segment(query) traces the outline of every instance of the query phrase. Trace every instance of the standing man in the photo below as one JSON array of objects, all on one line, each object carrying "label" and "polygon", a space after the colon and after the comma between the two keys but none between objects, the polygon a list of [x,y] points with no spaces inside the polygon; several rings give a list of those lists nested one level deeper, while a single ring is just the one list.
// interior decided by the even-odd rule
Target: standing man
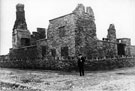
[{"label": "standing man", "polygon": [[81,55],[83,54],[79,54],[78,60],[78,64],[80,75],[80,76],[84,76],[84,66],[85,58]]}]

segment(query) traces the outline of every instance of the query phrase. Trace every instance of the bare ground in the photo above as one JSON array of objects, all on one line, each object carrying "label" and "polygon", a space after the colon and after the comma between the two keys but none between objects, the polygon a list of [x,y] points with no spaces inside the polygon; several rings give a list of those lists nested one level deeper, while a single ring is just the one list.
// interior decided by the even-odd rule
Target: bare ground
[{"label": "bare ground", "polygon": [[14,69],[0,68],[0,91],[135,91],[135,67],[131,67],[133,68],[125,68],[109,71],[89,71],[85,72],[85,76],[80,77],[78,72],[62,72],[56,71],[38,70],[24,70]]}]

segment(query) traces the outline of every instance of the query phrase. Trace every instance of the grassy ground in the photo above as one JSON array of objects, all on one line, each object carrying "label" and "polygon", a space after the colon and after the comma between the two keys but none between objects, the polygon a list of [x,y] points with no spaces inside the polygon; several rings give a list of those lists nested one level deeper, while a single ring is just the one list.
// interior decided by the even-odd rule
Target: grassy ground
[{"label": "grassy ground", "polygon": [[14,69],[0,68],[0,91],[135,91],[135,67],[131,67],[133,68],[126,68],[118,69],[110,71],[85,71],[85,76],[80,77],[78,72],[72,71],[74,72],[65,72],[57,71],[39,70],[24,70]]}]

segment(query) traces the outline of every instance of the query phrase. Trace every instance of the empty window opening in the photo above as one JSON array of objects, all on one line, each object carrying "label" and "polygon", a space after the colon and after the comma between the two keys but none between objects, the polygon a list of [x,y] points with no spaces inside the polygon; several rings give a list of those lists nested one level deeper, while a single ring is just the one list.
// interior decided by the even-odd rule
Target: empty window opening
[{"label": "empty window opening", "polygon": [[21,38],[21,45],[24,46],[29,46],[30,44],[30,39],[26,38]]}]

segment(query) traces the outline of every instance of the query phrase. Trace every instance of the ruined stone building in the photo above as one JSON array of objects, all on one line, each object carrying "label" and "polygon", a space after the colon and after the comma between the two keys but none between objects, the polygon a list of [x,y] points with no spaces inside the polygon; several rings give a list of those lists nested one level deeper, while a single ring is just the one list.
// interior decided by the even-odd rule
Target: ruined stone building
[{"label": "ruined stone building", "polygon": [[[76,57],[79,53],[81,53],[90,59],[95,58],[111,57],[120,56],[124,55],[127,56],[135,55],[135,52],[133,52],[133,48],[135,51],[135,47],[131,45],[131,40],[128,38],[123,38],[117,39],[116,36],[116,30],[114,24],[110,24],[107,37],[102,40],[98,40],[96,33],[96,27],[94,13],[92,8],[91,7],[87,7],[85,8],[82,4],[78,4],[78,6],[71,13],[49,20],[49,25],[47,30],[44,28],[37,28],[37,32],[33,32],[31,35],[27,27],[27,24],[25,20],[25,16],[24,5],[22,4],[17,4],[16,7],[16,20],[13,29],[12,38],[12,42],[13,46],[10,50],[10,51],[9,55],[11,59],[15,59],[40,58],[44,58],[53,57],[54,59],[58,58],[60,59],[64,59],[72,57]],[[46,30],[47,32],[47,38],[46,35]]]}]

